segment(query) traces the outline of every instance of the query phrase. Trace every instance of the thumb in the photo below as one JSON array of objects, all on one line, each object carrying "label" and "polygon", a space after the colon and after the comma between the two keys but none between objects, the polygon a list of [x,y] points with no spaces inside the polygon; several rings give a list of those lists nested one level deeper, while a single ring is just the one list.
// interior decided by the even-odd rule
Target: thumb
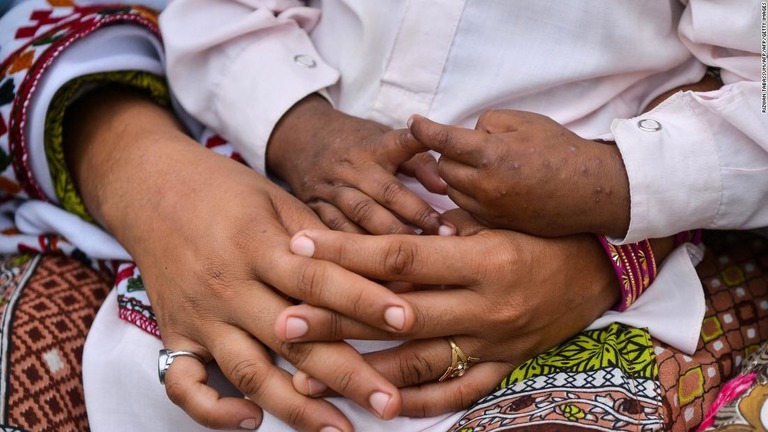
[{"label": "thumb", "polygon": [[319,218],[313,210],[296,198],[284,191],[281,193],[271,195],[273,208],[280,223],[290,236],[302,230],[307,229],[325,230],[329,229]]},{"label": "thumb", "polygon": [[440,218],[442,224],[451,226],[456,229],[456,235],[461,236],[471,236],[490,229],[472,216],[472,215],[464,210],[457,208],[448,211],[442,214]]},{"label": "thumb", "polygon": [[414,114],[408,119],[408,126],[413,137],[424,146],[458,162],[477,167],[484,157],[484,140],[487,134],[480,131],[438,123],[422,116]]},{"label": "thumb", "polygon": [[474,129],[493,134],[499,133],[514,132],[522,125],[537,115],[536,114],[522,111],[504,109],[500,110],[493,110],[485,111],[479,118]]},{"label": "thumb", "polygon": [[376,149],[392,167],[394,169],[396,169],[416,155],[430,150],[414,137],[408,129],[399,129],[386,132],[382,141],[382,145]]}]

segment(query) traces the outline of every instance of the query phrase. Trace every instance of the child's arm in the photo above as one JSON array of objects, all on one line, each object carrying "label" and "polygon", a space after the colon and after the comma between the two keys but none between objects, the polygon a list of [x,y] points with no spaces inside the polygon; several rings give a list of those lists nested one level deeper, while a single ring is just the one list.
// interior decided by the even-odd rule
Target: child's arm
[{"label": "child's arm", "polygon": [[[491,110],[481,115],[474,130],[441,125],[419,116],[412,117],[410,128],[414,136],[428,147],[440,153],[439,174],[448,184],[448,194],[459,206],[490,226],[517,230],[544,236],[556,236],[586,232],[593,232],[619,238],[623,237],[629,228],[630,212],[630,186],[622,155],[614,143],[585,140],[546,116],[528,112],[509,110]],[[650,102],[646,110],[652,109],[669,97],[681,91],[706,91],[718,89],[723,83],[707,74],[700,82],[670,90]]]},{"label": "child's arm", "polygon": [[[325,223],[334,228],[350,231],[365,230],[374,233],[409,233],[408,223],[431,233],[439,229],[438,215],[428,204],[406,189],[394,175],[400,164],[409,160],[420,149],[401,148],[397,134],[378,124],[339,113],[317,93],[338,81],[339,73],[320,56],[308,35],[320,18],[320,11],[296,0],[176,0],[163,12],[160,22],[167,55],[168,80],[179,101],[191,115],[229,140],[247,163],[263,175],[268,169],[287,182],[295,194],[317,211]],[[429,185],[429,170],[423,169],[424,163],[436,164],[421,155],[405,165],[423,182]],[[267,146],[270,156],[269,169],[266,163]],[[432,174],[433,182],[439,182],[437,175]],[[414,167],[416,161],[424,162]]]},{"label": "child's arm", "polygon": [[448,195],[458,205],[489,226],[516,230],[543,236],[557,236],[581,232],[596,232],[618,236],[625,234],[629,221],[629,188],[621,157],[616,146],[583,139],[548,117],[528,112],[508,110],[496,110],[484,113],[473,130],[438,124],[420,116],[411,117],[410,128],[415,138],[442,155],[439,162],[439,174],[448,185]]}]

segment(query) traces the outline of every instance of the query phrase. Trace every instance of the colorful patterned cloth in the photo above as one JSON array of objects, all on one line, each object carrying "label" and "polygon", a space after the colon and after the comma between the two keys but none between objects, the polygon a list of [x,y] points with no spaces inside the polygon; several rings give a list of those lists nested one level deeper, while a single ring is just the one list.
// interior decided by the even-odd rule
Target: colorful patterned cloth
[{"label": "colorful patterned cloth", "polygon": [[77,260],[62,256],[22,255],[0,259],[0,336],[2,343],[0,349],[0,431],[83,431],[89,429],[85,408],[81,369],[83,348],[86,335],[98,309],[111,288],[112,275],[93,270]]},{"label": "colorful patterned cloth", "polygon": [[[531,431],[565,431],[588,430],[619,431],[694,431],[714,401],[724,381],[731,377],[747,355],[757,350],[768,338],[768,240],[745,233],[708,233],[705,242],[709,251],[697,269],[707,293],[707,310],[696,354],[689,356],[652,338],[645,330],[629,328],[618,324],[603,329],[581,333],[569,341],[521,365],[504,380],[497,391],[482,400],[454,425],[452,431],[469,432],[516,429]],[[763,362],[763,374],[768,366]]]}]

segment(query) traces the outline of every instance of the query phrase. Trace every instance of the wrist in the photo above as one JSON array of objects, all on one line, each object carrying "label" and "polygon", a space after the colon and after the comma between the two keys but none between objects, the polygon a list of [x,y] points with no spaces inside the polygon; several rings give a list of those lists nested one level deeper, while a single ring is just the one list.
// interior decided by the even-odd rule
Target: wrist
[{"label": "wrist", "polygon": [[120,202],[112,202],[114,196],[124,197],[131,188],[136,190],[136,181],[147,181],[145,176],[131,172],[128,168],[134,159],[141,164],[147,162],[144,151],[147,144],[151,145],[163,140],[162,136],[170,134],[183,135],[181,127],[172,114],[138,92],[123,87],[105,87],[93,91],[79,99],[68,109],[64,122],[64,142],[67,164],[87,210],[100,224],[109,230],[119,224],[111,223],[120,212]]},{"label": "wrist", "polygon": [[297,154],[301,154],[306,145],[316,145],[323,142],[322,134],[327,130],[327,125],[340,115],[325,98],[317,94],[311,94],[293,105],[283,116],[276,125],[268,142],[266,153],[266,159],[267,169],[290,183],[289,178],[294,169]]},{"label": "wrist", "polygon": [[618,238],[623,237],[629,229],[630,217],[630,202],[629,181],[620,151],[615,144],[606,142],[593,142],[597,157],[601,162],[601,182],[605,186],[594,191],[594,200],[589,200],[597,206],[592,210],[597,216],[595,225],[591,231]]}]

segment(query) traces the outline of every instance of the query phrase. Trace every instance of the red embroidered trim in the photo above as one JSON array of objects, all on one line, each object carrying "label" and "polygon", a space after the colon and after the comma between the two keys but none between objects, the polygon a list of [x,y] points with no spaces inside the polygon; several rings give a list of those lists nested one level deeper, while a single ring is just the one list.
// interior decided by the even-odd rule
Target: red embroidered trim
[{"label": "red embroidered trim", "polygon": [[137,311],[121,307],[119,309],[119,317],[128,322],[135,325],[146,332],[158,338],[161,338],[159,329],[156,321],[149,318]]},{"label": "red embroidered trim", "polygon": [[[19,85],[12,109],[9,124],[9,151],[12,165],[18,181],[30,197],[46,201],[50,201],[43,192],[41,187],[35,180],[30,167],[28,149],[26,139],[25,129],[30,101],[45,72],[59,54],[74,42],[105,26],[117,24],[132,23],[145,27],[160,38],[159,30],[155,23],[131,9],[131,13],[118,13],[98,17],[99,13],[114,10],[116,6],[100,6],[94,7],[76,8],[73,14],[82,14],[80,19],[69,21],[43,34],[40,38],[50,37],[56,33],[68,27],[72,29],[67,35],[55,40],[45,51],[30,69]],[[35,38],[17,51],[22,52],[39,39]],[[11,55],[3,64],[0,70],[5,70],[7,63],[15,56]]]}]

